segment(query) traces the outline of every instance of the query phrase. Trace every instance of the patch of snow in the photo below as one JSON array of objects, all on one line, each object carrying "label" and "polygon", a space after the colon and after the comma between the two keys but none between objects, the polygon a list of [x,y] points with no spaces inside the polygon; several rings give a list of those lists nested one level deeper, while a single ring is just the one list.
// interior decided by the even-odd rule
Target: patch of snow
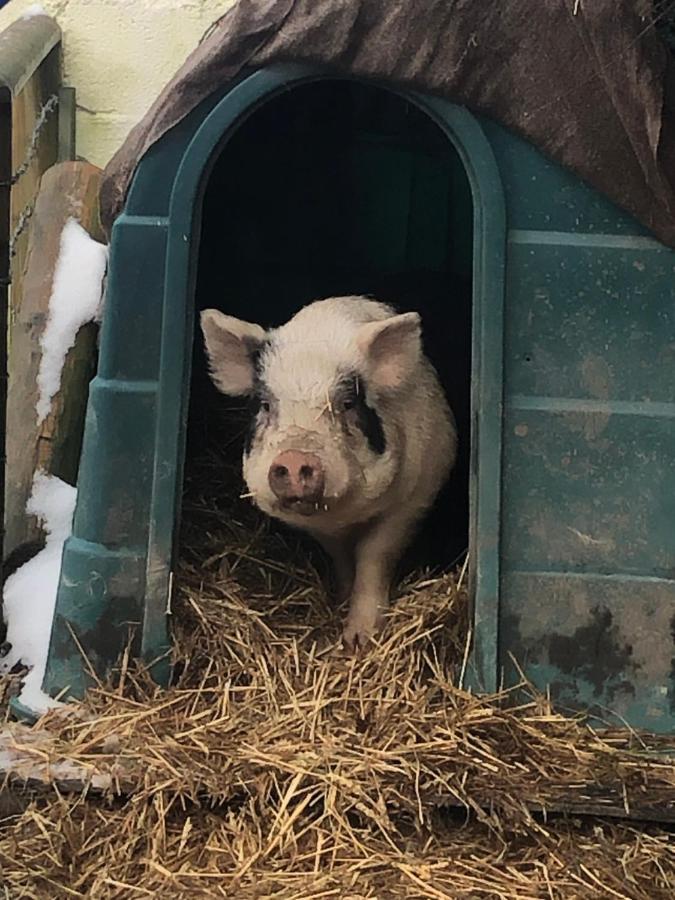
[{"label": "patch of snow", "polygon": [[28,19],[33,17],[42,15],[47,16],[48,14],[44,7],[41,4],[38,3],[27,6],[21,16],[21,19]]},{"label": "patch of snow", "polygon": [[71,218],[67,222],[62,231],[58,261],[55,269],[47,323],[41,341],[42,354],[37,380],[38,391],[37,408],[38,425],[42,423],[50,411],[52,399],[60,388],[62,368],[68,351],[74,344],[77,333],[83,324],[101,319],[103,284],[106,269],[108,252],[107,246],[94,240],[76,220]]},{"label": "patch of snow", "polygon": [[8,654],[0,660],[0,673],[6,673],[19,663],[30,668],[18,699],[27,707],[37,713],[43,713],[49,708],[62,705],[44,693],[41,686],[45,671],[60,572],[63,544],[70,534],[76,499],[76,489],[57,478],[38,471],[34,476],[32,492],[26,508],[29,514],[36,515],[43,524],[46,535],[46,543],[43,549],[8,578],[4,586],[3,599],[4,618],[7,625],[7,642],[12,646]]}]

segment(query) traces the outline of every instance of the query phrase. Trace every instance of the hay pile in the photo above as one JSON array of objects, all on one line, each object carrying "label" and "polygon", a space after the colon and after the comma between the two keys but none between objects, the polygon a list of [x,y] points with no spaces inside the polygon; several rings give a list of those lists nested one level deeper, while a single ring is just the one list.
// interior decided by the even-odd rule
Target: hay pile
[{"label": "hay pile", "polygon": [[113,776],[119,788],[106,796],[49,794],[7,814],[0,826],[0,879],[7,897],[324,898],[670,898],[675,894],[675,850],[666,827],[533,814],[534,809],[601,805],[607,798],[657,814],[675,800],[675,766],[652,757],[637,735],[596,735],[579,722],[557,716],[541,696],[516,705],[505,697],[477,698],[461,688],[466,639],[466,595],[456,574],[410,579],[402,587],[380,646],[359,660],[338,651],[339,614],[326,602],[317,560],[237,500],[232,473],[208,456],[192,475],[185,511],[182,559],[175,608],[177,682],[166,692],[156,690],[143,671],[123,660],[111,683],[95,688],[77,713],[47,717],[50,759],[66,757]]}]

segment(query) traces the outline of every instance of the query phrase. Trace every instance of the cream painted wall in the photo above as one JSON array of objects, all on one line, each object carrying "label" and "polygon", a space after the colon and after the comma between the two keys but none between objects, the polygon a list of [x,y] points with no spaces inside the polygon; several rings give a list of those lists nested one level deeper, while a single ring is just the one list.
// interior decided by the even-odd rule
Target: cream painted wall
[{"label": "cream painted wall", "polygon": [[[44,11],[57,21],[63,33],[64,83],[76,87],[77,111],[77,153],[102,168],[121,143],[130,129],[143,115],[161,89],[179,67],[211,24],[227,10],[234,0],[40,0]],[[0,11],[0,30],[36,6],[34,0],[13,0]]]}]

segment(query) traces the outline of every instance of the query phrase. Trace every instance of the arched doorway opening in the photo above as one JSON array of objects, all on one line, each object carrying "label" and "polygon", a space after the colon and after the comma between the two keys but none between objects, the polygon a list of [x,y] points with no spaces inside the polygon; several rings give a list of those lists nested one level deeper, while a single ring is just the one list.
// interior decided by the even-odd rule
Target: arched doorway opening
[{"label": "arched doorway opening", "polygon": [[[379,87],[348,80],[323,80],[301,85],[268,101],[241,124],[216,158],[204,191],[195,288],[197,310],[216,306],[225,312],[269,327],[282,324],[308,302],[330,296],[365,294],[393,304],[400,311],[417,310],[422,316],[425,347],[440,376],[457,421],[460,437],[458,465],[409,555],[409,563],[446,569],[461,560],[468,546],[471,353],[471,312],[473,256],[473,205],[468,177],[457,151],[437,124],[409,100]],[[210,442],[230,446],[236,456],[241,450],[228,433],[237,421],[225,411],[242,405],[222,403],[207,377],[200,333],[196,334],[187,458]]]}]

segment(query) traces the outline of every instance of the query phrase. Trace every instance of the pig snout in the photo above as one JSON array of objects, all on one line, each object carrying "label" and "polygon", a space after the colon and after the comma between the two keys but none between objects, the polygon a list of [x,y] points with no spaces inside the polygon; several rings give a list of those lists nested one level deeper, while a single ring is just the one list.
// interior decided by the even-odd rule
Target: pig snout
[{"label": "pig snout", "polygon": [[287,450],[278,455],[271,464],[268,475],[268,481],[271,489],[283,506],[294,509],[304,514],[310,514],[314,512],[323,498],[325,482],[325,476],[322,462],[316,455],[298,450]]}]

